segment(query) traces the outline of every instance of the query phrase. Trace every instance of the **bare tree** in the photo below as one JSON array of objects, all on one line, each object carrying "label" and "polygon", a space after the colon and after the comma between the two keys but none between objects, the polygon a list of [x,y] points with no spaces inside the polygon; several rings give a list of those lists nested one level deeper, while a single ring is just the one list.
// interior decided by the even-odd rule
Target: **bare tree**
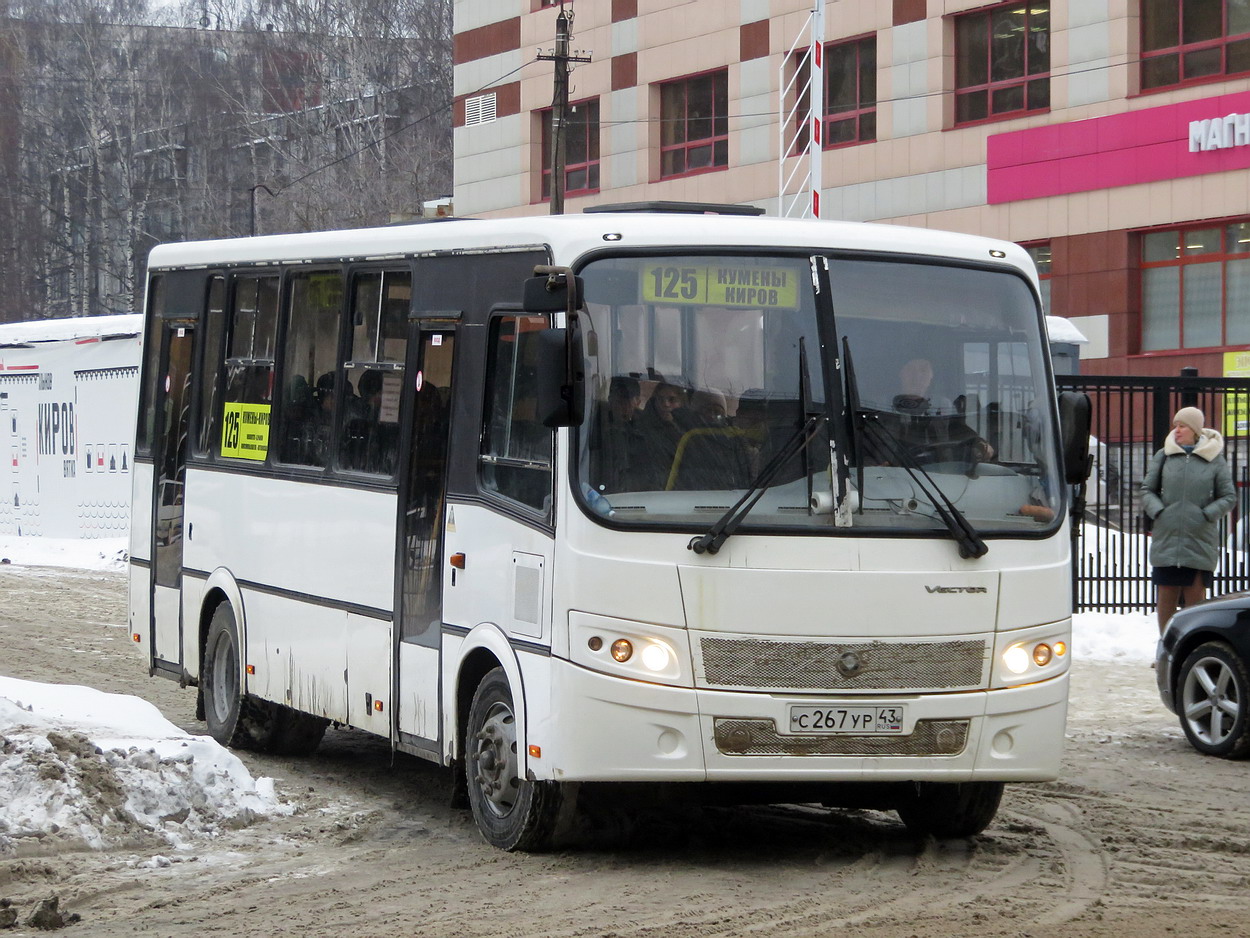
[{"label": "bare tree", "polygon": [[133,310],[148,249],[161,241],[244,235],[255,226],[269,232],[381,223],[420,214],[422,201],[448,193],[451,181],[450,0],[365,0],[361,4],[295,0],[213,0],[151,10],[143,0],[0,0],[0,122],[14,133],[0,135],[0,320]]}]

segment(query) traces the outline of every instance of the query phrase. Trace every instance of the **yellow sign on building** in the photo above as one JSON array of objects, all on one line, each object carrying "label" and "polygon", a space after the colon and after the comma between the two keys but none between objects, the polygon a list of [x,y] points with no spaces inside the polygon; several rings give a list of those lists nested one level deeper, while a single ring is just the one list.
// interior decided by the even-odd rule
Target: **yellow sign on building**
[{"label": "yellow sign on building", "polygon": [[[1250,393],[1226,393],[1224,399],[1224,436],[1230,438],[1250,435]],[[1250,351],[1224,352],[1223,359],[1223,372],[1225,378],[1237,378],[1250,377]]]}]

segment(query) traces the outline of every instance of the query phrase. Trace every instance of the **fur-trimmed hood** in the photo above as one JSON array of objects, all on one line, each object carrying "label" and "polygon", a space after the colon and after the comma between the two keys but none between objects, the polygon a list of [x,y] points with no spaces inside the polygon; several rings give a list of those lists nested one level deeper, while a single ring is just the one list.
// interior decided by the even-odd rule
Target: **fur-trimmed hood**
[{"label": "fur-trimmed hood", "polygon": [[[1211,428],[1203,428],[1201,437],[1194,448],[1193,454],[1208,462],[1222,453],[1224,446],[1223,436],[1217,431]],[[1169,433],[1164,443],[1163,450],[1166,456],[1184,455],[1185,451],[1175,440],[1173,434]]]}]

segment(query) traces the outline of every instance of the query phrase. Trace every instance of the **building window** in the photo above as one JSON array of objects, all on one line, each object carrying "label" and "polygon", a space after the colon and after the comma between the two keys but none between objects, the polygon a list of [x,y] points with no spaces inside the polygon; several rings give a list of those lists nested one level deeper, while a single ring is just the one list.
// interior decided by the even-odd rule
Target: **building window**
[{"label": "building window", "polygon": [[1027,4],[1011,3],[959,16],[955,19],[956,63],[955,121],[965,123],[1001,118],[1049,108],[1049,2],[1036,2]]},{"label": "building window", "polygon": [[1223,345],[1250,345],[1250,290],[1250,220],[1219,226],[1152,232],[1142,235],[1142,351],[1216,347]]},{"label": "building window", "polygon": [[714,170],[728,166],[728,74],[726,69],[665,83],[660,87],[661,103],[661,179]]},{"label": "building window", "polygon": [[[828,149],[876,140],[876,37],[872,37],[825,45],[824,72],[825,79],[822,147]],[[799,90],[799,102],[797,110],[796,149],[803,150],[807,146],[810,111],[810,56],[805,55],[799,65],[795,85]]]},{"label": "building window", "polygon": [[1242,0],[1143,0],[1141,14],[1141,86],[1143,90],[1172,86],[1211,77],[1250,71],[1250,4]]},{"label": "building window", "polygon": [[[572,104],[566,121],[565,180],[564,195],[581,195],[597,192],[600,187],[599,170],[599,103],[597,99]],[[549,200],[551,196],[552,109],[540,111],[542,168],[541,183],[541,200]]]},{"label": "building window", "polygon": [[1051,246],[1049,242],[1040,244],[1024,245],[1026,250],[1036,266],[1039,279],[1039,287],[1044,315],[1051,315]]}]

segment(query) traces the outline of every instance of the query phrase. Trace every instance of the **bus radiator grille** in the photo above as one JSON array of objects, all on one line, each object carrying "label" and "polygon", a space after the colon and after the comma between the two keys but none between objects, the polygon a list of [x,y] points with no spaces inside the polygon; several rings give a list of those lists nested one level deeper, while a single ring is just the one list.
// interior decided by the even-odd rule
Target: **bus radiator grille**
[{"label": "bus radiator grille", "polygon": [[985,687],[988,645],[980,639],[937,642],[872,642],[837,644],[823,642],[706,638],[700,640],[704,678],[708,686],[762,688],[799,691],[952,690]]},{"label": "bus radiator grille", "polygon": [[969,720],[918,720],[910,736],[821,735],[783,735],[778,733],[773,720],[765,718],[716,718],[715,723],[715,739],[718,750],[723,754],[731,756],[809,756],[832,755],[863,756],[886,756],[959,755],[966,746],[969,729]]}]

